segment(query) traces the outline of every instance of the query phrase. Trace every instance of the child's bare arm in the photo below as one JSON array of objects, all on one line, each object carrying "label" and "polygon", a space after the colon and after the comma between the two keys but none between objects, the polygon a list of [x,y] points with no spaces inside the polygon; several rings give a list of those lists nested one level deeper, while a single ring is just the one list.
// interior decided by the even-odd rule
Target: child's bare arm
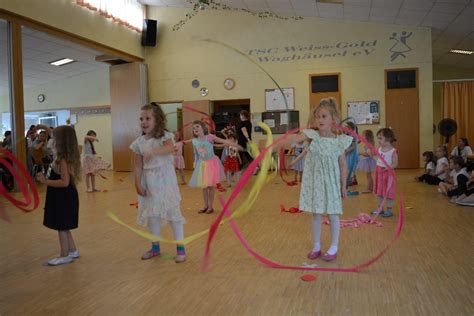
[{"label": "child's bare arm", "polygon": [[291,162],[289,165],[289,167],[292,167],[293,166],[305,157],[307,153],[307,150],[306,149],[292,161]]},{"label": "child's bare arm", "polygon": [[[273,147],[273,151],[278,151],[281,147],[289,145],[293,143],[299,143],[307,140],[309,138],[304,134],[290,134],[292,135],[285,136],[281,136],[281,137],[276,139],[275,141],[276,145]],[[284,140],[280,141],[278,140],[284,137],[286,137]]]},{"label": "child's bare arm", "polygon": [[395,151],[394,150],[393,157],[391,167],[393,169],[397,168],[398,164],[398,153]]},{"label": "child's bare arm", "polygon": [[141,180],[143,171],[143,158],[140,154],[133,153],[132,160],[133,160],[134,176],[134,181],[136,190],[138,194],[142,196],[146,196],[146,191],[141,184]]},{"label": "child's bare arm", "polygon": [[340,182],[341,180],[341,197],[344,198],[346,197],[346,180],[348,173],[345,156],[344,152],[343,154],[340,155],[338,160],[339,164],[340,171],[341,177]]},{"label": "child's bare arm", "polygon": [[85,138],[85,140],[96,141],[98,142],[99,141],[98,138],[97,138],[94,136],[90,135],[86,135]]},{"label": "child's bare arm", "polygon": [[247,149],[245,149],[241,146],[234,142],[227,139],[223,139],[218,137],[215,137],[214,140],[215,142],[229,146],[233,146],[237,147],[239,151],[244,151]]},{"label": "child's bare arm", "polygon": [[165,155],[173,152],[174,150],[174,145],[172,140],[170,139],[168,139],[168,140],[164,142],[162,146],[152,149],[151,152],[147,153],[144,153],[144,155],[147,159],[149,157],[147,156],[160,155]]},{"label": "child's bare arm", "polygon": [[37,176],[38,181],[48,186],[60,188],[68,187],[70,182],[70,175],[68,169],[67,163],[66,163],[65,159],[61,159],[60,162],[60,179],[56,180],[51,180],[46,178],[43,173],[38,173]]},{"label": "child's bare arm", "polygon": [[354,151],[357,145],[357,143],[356,142],[352,142],[351,144],[345,151],[346,154],[350,153]]}]

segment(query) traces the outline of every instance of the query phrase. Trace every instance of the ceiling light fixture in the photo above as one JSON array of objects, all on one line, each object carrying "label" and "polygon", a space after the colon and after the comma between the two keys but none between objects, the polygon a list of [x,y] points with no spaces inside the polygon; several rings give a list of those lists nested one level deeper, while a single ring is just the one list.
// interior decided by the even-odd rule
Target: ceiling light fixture
[{"label": "ceiling light fixture", "polygon": [[343,4],[344,0],[317,0],[316,2],[320,3],[335,4]]},{"label": "ceiling light fixture", "polygon": [[64,58],[54,61],[48,63],[55,66],[62,66],[76,61],[73,59],[67,58]]},{"label": "ceiling light fixture", "polygon": [[450,54],[451,53],[457,54],[470,55],[474,53],[474,51],[462,50],[457,49],[454,49],[450,50]]}]

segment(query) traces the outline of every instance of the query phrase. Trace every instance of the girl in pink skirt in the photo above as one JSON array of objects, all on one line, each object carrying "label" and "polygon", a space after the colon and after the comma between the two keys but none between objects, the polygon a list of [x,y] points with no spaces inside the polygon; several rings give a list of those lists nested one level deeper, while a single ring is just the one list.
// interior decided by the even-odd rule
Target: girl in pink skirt
[{"label": "girl in pink skirt", "polygon": [[181,180],[181,184],[184,185],[186,184],[184,173],[185,164],[183,156],[183,142],[181,142],[181,138],[179,132],[175,132],[174,134],[175,138],[174,153],[174,164],[175,170],[177,170],[180,176]]},{"label": "girl in pink skirt", "polygon": [[[392,210],[395,197],[396,188],[395,187],[395,180],[390,174],[386,166],[381,159],[377,159],[375,175],[375,181],[374,192],[377,196],[377,207],[383,206],[384,198],[386,201],[386,211],[382,210],[380,214],[384,217],[390,217],[393,215]],[[393,144],[396,140],[393,130],[389,128],[382,128],[377,133],[377,137],[379,144],[378,152],[392,169],[396,168],[398,164],[398,154],[397,149],[393,147]],[[376,210],[373,214],[377,214]]]},{"label": "girl in pink skirt", "polygon": [[96,151],[94,146],[94,142],[98,142],[97,135],[94,130],[89,130],[86,135],[84,139],[84,144],[83,151],[84,155],[83,162],[83,169],[86,176],[86,182],[87,192],[99,192],[95,185],[95,175],[97,174],[102,177],[105,178],[104,176],[100,174],[100,171],[108,169],[110,167],[110,163],[106,161],[102,160],[102,158],[96,155]]}]

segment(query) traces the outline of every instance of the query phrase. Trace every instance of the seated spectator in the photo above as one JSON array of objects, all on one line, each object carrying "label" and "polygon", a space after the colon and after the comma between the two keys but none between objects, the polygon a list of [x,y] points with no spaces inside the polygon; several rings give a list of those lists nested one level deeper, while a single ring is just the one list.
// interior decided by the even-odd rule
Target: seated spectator
[{"label": "seated spectator", "polygon": [[472,150],[468,143],[468,140],[465,138],[460,138],[456,147],[454,147],[451,153],[451,156],[458,156],[463,158],[465,163],[466,161],[467,163],[467,157],[468,155],[472,155]]},{"label": "seated spectator", "polygon": [[456,199],[456,204],[464,206],[474,206],[474,171],[471,171],[469,181],[468,179],[467,186],[467,191]]},{"label": "seated spectator", "polygon": [[425,182],[431,185],[437,185],[441,182],[445,181],[446,177],[448,176],[449,170],[449,162],[447,158],[447,151],[445,146],[441,145],[437,147],[436,152],[437,157],[436,168],[432,175],[426,173],[419,177],[418,181]]},{"label": "seated spectator", "polygon": [[447,181],[439,184],[439,191],[449,197],[454,198],[452,202],[456,201],[457,197],[463,194],[467,191],[467,183],[469,179],[469,175],[466,170],[464,161],[462,157],[456,156],[451,159],[450,163],[450,167],[452,170],[449,177]]},{"label": "seated spectator", "polygon": [[415,177],[415,180],[420,181],[424,181],[423,175],[424,176],[426,175],[433,176],[435,175],[435,160],[434,153],[431,151],[425,151],[422,156],[425,163],[424,172],[421,176],[417,177]]}]

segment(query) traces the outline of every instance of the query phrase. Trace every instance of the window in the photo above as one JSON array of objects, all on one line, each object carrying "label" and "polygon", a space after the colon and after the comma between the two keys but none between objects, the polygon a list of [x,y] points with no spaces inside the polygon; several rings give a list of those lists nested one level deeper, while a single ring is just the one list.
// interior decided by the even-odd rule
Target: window
[{"label": "window", "polygon": [[403,71],[387,71],[387,89],[393,89],[412,88],[416,88],[416,70],[405,70]]},{"label": "window", "polygon": [[338,75],[325,75],[321,76],[314,76],[311,78],[312,92],[312,93],[329,92],[338,92],[339,88],[338,86],[339,84],[339,80]]}]

